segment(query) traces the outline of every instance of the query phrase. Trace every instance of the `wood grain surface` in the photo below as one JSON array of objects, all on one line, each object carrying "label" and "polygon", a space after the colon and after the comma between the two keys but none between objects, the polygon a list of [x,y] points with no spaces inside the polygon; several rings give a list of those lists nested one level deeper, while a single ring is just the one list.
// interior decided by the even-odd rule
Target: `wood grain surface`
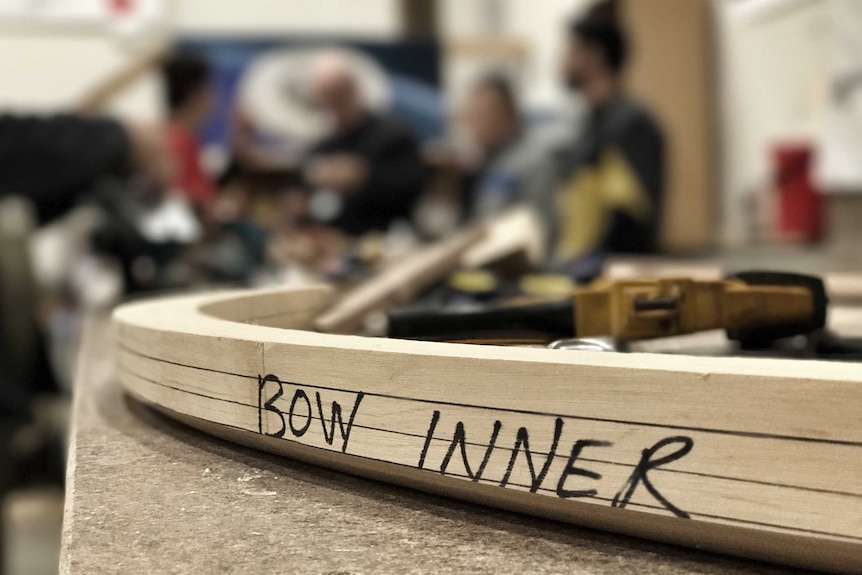
[{"label": "wood grain surface", "polygon": [[485,225],[478,225],[464,230],[428,246],[419,249],[402,260],[392,264],[375,276],[344,294],[314,320],[314,329],[329,333],[349,333],[355,331],[369,313],[386,309],[390,306],[410,301],[418,293],[457,268],[463,255],[483,239],[486,233]]},{"label": "wood grain surface", "polygon": [[297,290],[214,294],[131,304],[117,310],[118,375],[129,392],[185,422],[237,442],[331,468],[493,506],[649,538],[792,565],[851,573],[862,572],[862,425],[862,374],[855,364],[565,351],[402,341],[304,332],[330,298],[326,287]]}]

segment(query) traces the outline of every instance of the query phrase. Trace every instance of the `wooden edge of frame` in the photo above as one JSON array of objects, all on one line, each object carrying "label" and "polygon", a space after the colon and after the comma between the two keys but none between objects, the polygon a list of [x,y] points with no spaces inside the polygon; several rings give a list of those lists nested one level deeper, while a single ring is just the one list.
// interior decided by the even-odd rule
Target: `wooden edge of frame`
[{"label": "wooden edge of frame", "polygon": [[855,365],[824,362],[577,352],[363,338],[305,331],[332,297],[328,288],[316,288],[198,295],[130,304],[116,310],[119,377],[129,393],[179,421],[233,442],[350,473],[460,499],[616,532],[796,566],[849,573],[859,572],[862,549],[862,489],[857,480],[862,461],[862,428],[858,408],[862,401],[862,374]]}]

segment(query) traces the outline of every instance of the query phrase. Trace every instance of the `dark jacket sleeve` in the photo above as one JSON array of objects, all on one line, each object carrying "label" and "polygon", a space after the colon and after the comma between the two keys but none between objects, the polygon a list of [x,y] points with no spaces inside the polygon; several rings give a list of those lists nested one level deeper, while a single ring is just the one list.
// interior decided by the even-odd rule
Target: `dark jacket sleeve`
[{"label": "dark jacket sleeve", "polygon": [[20,195],[32,200],[42,223],[62,214],[73,206],[81,195],[90,191],[102,177],[126,172],[130,164],[130,146],[125,130],[120,123],[112,119],[63,115],[43,117],[2,115],[0,119],[0,195]]},{"label": "dark jacket sleeve", "polygon": [[651,204],[651,212],[647,220],[640,220],[623,211],[617,211],[613,214],[606,247],[613,251],[628,252],[654,252],[659,249],[665,178],[665,152],[664,139],[659,128],[646,114],[636,116],[620,134],[617,148],[641,185]]},{"label": "dark jacket sleeve", "polygon": [[368,201],[392,211],[405,212],[412,208],[421,193],[424,179],[424,168],[420,155],[418,142],[408,128],[392,122],[380,136],[377,148],[369,159],[369,176],[364,188]]},{"label": "dark jacket sleeve", "polygon": [[660,130],[652,120],[644,115],[634,120],[630,126],[622,133],[619,144],[620,150],[637,177],[652,202],[656,205],[660,204],[663,196],[665,159],[664,140]]}]

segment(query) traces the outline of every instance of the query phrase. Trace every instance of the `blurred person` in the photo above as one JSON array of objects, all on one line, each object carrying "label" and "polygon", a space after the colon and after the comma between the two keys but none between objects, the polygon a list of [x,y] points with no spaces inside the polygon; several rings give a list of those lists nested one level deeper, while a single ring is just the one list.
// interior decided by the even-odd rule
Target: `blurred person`
[{"label": "blurred person", "polygon": [[65,214],[94,189],[101,179],[115,177],[125,178],[137,173],[147,183],[159,186],[170,177],[172,166],[166,153],[164,140],[156,127],[140,124],[126,123],[107,117],[87,117],[70,114],[43,116],[0,114],[0,196],[20,196],[26,198],[34,205],[40,223],[45,223]]},{"label": "blurred person", "polygon": [[583,131],[572,141],[555,150],[536,180],[531,184],[529,194],[548,222],[551,252],[556,262],[572,262],[589,255],[604,252],[655,252],[659,246],[659,221],[664,183],[664,140],[660,129],[648,112],[624,93],[621,79],[628,54],[628,42],[610,3],[604,3],[570,24],[562,64],[562,76],[569,90],[581,97],[588,111]]},{"label": "blurred person", "polygon": [[350,235],[358,236],[370,231],[386,231],[395,220],[409,219],[423,186],[424,174],[417,139],[407,126],[391,116],[370,110],[364,100],[359,84],[346,59],[338,53],[323,54],[312,66],[310,81],[313,97],[332,122],[332,131],[312,149],[304,175],[313,192],[310,209],[315,218]]},{"label": "blurred person", "polygon": [[[32,234],[36,226],[56,222],[90,197],[103,181],[114,178],[128,179],[132,176],[146,188],[159,188],[171,175],[159,128],[125,123],[106,117],[87,117],[71,114],[42,115],[0,114],[0,452],[8,470],[21,470],[22,458],[37,463],[42,459],[41,447],[32,452],[11,449],[12,438],[30,422],[31,403],[36,394],[58,391],[49,363],[51,305],[41,299],[45,295],[36,284],[31,264]],[[88,288],[98,283],[99,277],[87,276]]]},{"label": "blurred person", "polygon": [[476,167],[466,179],[464,194],[465,212],[474,218],[484,218],[494,216],[523,199],[523,189],[531,169],[536,165],[537,147],[530,142],[523,124],[515,91],[508,79],[499,74],[490,74],[480,79],[474,86],[469,96],[466,111],[467,129],[479,155]]},{"label": "blurred person", "polygon": [[170,57],[164,64],[162,69],[165,101],[168,111],[167,140],[174,158],[176,172],[173,184],[179,190],[194,204],[199,213],[206,213],[211,209],[216,193],[216,186],[201,164],[201,148],[198,133],[213,111],[213,100],[210,69],[206,61],[196,56],[188,54],[177,54]]},{"label": "blurred person", "polygon": [[[173,282],[179,279],[184,283],[211,280],[241,283],[248,281],[262,261],[266,235],[264,230],[246,215],[247,195],[244,189],[233,181],[237,168],[235,164],[229,167],[222,182],[216,182],[203,167],[200,133],[213,113],[215,100],[211,67],[205,59],[191,52],[178,52],[168,58],[162,66],[164,97],[168,113],[166,137],[175,166],[175,172],[170,187],[191,204],[202,225],[189,227],[182,241],[190,249],[181,253],[170,252],[164,262],[164,281]],[[184,212],[178,204],[173,212],[165,210],[164,217]],[[153,245],[141,243],[142,250],[152,250]],[[174,268],[178,268],[183,272],[173,279]]]}]

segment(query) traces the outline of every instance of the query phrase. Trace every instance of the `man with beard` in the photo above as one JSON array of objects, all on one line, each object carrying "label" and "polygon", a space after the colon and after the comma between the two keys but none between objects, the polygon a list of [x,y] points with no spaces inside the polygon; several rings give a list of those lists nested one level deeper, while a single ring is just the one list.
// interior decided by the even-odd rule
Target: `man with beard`
[{"label": "man with beard", "polygon": [[528,190],[529,199],[545,217],[548,224],[550,252],[555,262],[565,267],[592,254],[610,252],[653,252],[658,249],[661,202],[664,180],[664,143],[660,129],[648,112],[623,93],[621,78],[627,55],[626,37],[609,5],[604,5],[570,24],[562,65],[563,77],[569,90],[581,97],[588,111],[583,129],[577,138],[554,150]]}]

